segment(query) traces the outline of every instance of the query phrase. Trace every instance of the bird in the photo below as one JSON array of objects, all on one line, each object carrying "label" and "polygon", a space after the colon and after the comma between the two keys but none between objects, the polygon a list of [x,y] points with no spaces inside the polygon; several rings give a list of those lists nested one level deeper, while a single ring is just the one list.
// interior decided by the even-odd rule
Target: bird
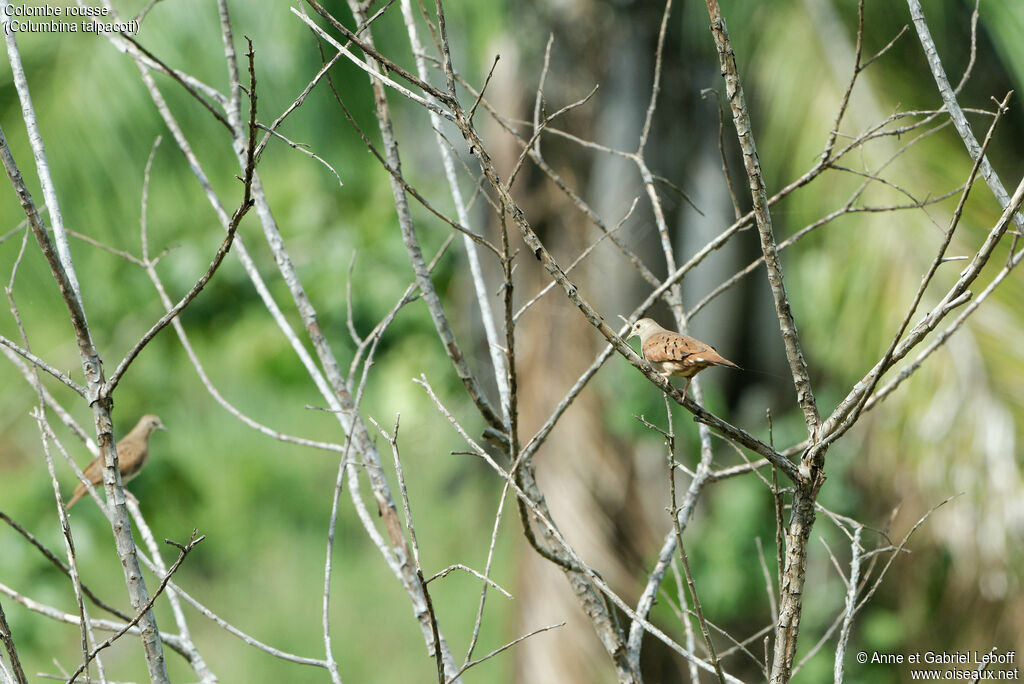
[{"label": "bird", "polygon": [[633,325],[627,340],[637,335],[640,339],[642,356],[667,380],[670,376],[685,377],[687,382],[682,392],[685,396],[693,376],[708,367],[717,365],[735,368],[739,366],[723,357],[711,346],[694,338],[665,329],[651,318],[642,318]]},{"label": "bird", "polygon": [[[134,428],[116,444],[116,448],[122,483],[126,483],[136,476],[146,464],[149,453],[148,439],[154,431],[167,429],[156,415],[148,414],[142,416]],[[99,455],[84,470],[85,477],[95,486],[101,485],[105,463],[103,457]],[[87,493],[87,486],[80,481],[75,488],[71,497],[64,509],[68,510]]]}]

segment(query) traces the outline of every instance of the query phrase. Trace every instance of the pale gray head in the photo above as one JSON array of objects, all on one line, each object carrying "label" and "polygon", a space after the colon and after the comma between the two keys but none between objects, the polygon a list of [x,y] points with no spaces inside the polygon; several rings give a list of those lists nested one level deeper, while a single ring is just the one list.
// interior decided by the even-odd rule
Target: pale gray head
[{"label": "pale gray head", "polygon": [[638,336],[642,343],[652,335],[666,330],[651,318],[643,318],[636,321],[632,327],[627,339]]},{"label": "pale gray head", "polygon": [[139,422],[136,429],[140,429],[144,431],[147,436],[156,430],[165,430],[167,429],[162,423],[158,416],[151,414],[147,414],[142,417]]}]

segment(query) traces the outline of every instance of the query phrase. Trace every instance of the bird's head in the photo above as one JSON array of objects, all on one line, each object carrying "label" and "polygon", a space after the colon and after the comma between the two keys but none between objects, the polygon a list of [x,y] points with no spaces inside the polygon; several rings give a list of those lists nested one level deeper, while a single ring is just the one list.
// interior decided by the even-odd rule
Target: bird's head
[{"label": "bird's head", "polygon": [[151,434],[154,430],[165,430],[167,429],[163,424],[158,416],[151,414],[147,414],[140,419],[140,423],[145,429],[147,434]]},{"label": "bird's head", "polygon": [[638,336],[642,341],[651,334],[661,329],[659,325],[652,319],[648,318],[642,318],[634,323],[627,338],[628,339]]}]

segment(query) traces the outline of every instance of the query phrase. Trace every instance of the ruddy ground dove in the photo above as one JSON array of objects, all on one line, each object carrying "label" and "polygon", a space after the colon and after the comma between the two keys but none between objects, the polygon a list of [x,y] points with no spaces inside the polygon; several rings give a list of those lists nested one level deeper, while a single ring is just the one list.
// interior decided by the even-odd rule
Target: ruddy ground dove
[{"label": "ruddy ground dove", "polygon": [[[126,483],[136,476],[146,463],[148,456],[148,440],[153,431],[166,428],[157,416],[148,413],[142,417],[134,428],[123,438],[116,445],[122,483]],[[95,486],[101,485],[104,466],[104,460],[101,456],[94,459],[84,471],[85,477]],[[87,487],[79,481],[64,509],[69,509],[87,493]]]},{"label": "ruddy ground dove", "polygon": [[627,339],[640,336],[642,356],[651,363],[653,367],[667,379],[671,376],[687,378],[683,392],[685,396],[691,379],[703,369],[716,365],[740,368],[736,364],[726,359],[710,346],[691,337],[667,330],[650,318],[642,318],[634,324]]}]

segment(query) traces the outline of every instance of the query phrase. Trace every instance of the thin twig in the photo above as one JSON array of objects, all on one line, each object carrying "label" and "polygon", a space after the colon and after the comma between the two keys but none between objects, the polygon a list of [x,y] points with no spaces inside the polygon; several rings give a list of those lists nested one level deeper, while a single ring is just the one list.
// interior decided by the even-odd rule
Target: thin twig
[{"label": "thin twig", "polygon": [[[934,79],[946,109],[972,160],[980,161],[980,173],[1003,209],[1007,208],[1011,201],[1010,197],[977,141],[957,100],[956,95],[948,80],[926,21],[920,0],[907,0],[911,16]],[[1024,231],[1024,217],[1014,209],[1012,220],[1019,231]]]},{"label": "thin twig", "polygon": [[68,684],[73,684],[78,675],[84,671],[90,661],[96,656],[99,651],[108,647],[134,627],[151,608],[166,587],[172,576],[196,545],[205,539],[205,535],[196,537],[197,533],[194,529],[188,544],[181,544],[168,540],[164,542],[179,548],[179,556],[163,578],[153,595],[143,609],[118,632],[94,648],[83,663],[76,669],[68,679]]},{"label": "thin twig", "polygon": [[253,206],[252,186],[255,167],[256,123],[257,100],[255,71],[253,63],[254,54],[250,40],[248,56],[250,67],[250,79],[249,92],[250,106],[248,128],[248,141],[244,171],[242,200],[232,216],[226,234],[206,271],[185,295],[150,328],[125,356],[119,364],[102,389],[102,396],[110,396],[129,366],[148,343],[189,305],[203,289],[217,271],[231,247],[241,220]]}]

